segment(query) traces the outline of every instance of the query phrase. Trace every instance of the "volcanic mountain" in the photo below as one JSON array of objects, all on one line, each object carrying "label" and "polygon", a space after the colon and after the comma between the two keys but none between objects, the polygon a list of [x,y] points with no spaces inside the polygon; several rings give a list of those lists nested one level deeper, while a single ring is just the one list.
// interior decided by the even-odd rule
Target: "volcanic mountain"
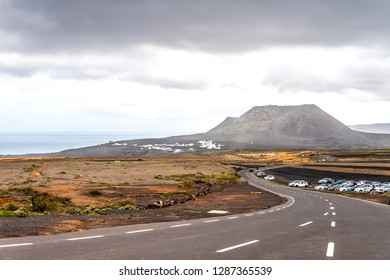
[{"label": "volcanic mountain", "polygon": [[194,152],[209,149],[302,149],[357,149],[390,148],[390,135],[366,133],[353,130],[328,114],[315,105],[285,106],[275,106],[271,105],[252,108],[241,116],[236,118],[228,117],[219,125],[205,133],[154,139],[143,139],[112,142],[96,146],[64,151],[52,155],[59,156],[123,156],[130,155],[134,156],[153,155],[168,153]]},{"label": "volcanic mountain", "polygon": [[359,132],[353,130],[328,114],[315,105],[287,106],[271,106],[254,107],[238,118],[229,117],[220,124],[203,135],[204,138],[220,141],[236,143],[241,143],[245,148],[250,144],[254,147],[263,148],[313,148],[330,149],[353,148],[372,148],[390,146],[390,137]]}]

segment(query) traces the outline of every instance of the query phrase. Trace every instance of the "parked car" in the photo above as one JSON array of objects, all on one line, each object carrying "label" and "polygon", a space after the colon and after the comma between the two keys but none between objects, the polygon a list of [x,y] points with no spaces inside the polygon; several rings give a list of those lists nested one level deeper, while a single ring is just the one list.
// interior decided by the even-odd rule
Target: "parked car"
[{"label": "parked car", "polygon": [[335,181],[333,179],[329,178],[324,178],[320,180],[319,179],[318,183],[324,185],[333,184]]},{"label": "parked car", "polygon": [[263,178],[266,180],[275,180],[275,177],[272,175],[268,175]]},{"label": "parked car", "polygon": [[359,186],[354,189],[355,192],[360,192],[367,193],[374,189],[374,187],[370,184],[365,184],[360,186]]},{"label": "parked car", "polygon": [[307,187],[309,186],[308,182],[307,182],[303,180],[296,180],[288,184],[288,186],[293,187]]},{"label": "parked car", "polygon": [[390,185],[382,184],[383,185],[376,186],[374,189],[376,192],[381,194],[386,192],[390,191]]},{"label": "parked car", "polygon": [[349,188],[354,186],[358,183],[355,181],[346,181],[346,182],[340,185],[341,186],[336,186],[335,190],[342,191],[347,191],[348,188],[349,190]]},{"label": "parked car", "polygon": [[254,172],[254,170],[253,169],[249,169],[249,172]]},{"label": "parked car", "polygon": [[266,173],[265,172],[259,172],[256,174],[258,177],[262,177],[266,176]]},{"label": "parked car", "polygon": [[329,184],[320,184],[322,185],[318,185],[314,187],[314,189],[319,190],[325,190],[331,185]]}]

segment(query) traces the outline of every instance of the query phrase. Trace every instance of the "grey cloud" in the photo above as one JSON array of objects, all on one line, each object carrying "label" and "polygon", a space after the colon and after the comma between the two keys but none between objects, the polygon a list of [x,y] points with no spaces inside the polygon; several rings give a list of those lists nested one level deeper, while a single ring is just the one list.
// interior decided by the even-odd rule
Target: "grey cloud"
[{"label": "grey cloud", "polygon": [[137,45],[159,45],[168,47],[196,49],[211,51],[245,51],[272,45],[335,45],[389,43],[389,34],[390,18],[388,14],[390,2],[379,0],[298,0],[294,1],[282,0],[212,0],[137,0],[130,1],[122,0],[109,1],[103,0],[72,0],[62,1],[40,0],[0,0],[0,8],[2,12],[0,19],[0,43],[2,51],[46,52],[93,52],[118,51]]},{"label": "grey cloud", "polygon": [[373,93],[378,98],[385,100],[390,100],[390,83],[388,78],[390,75],[390,62],[378,60],[362,63],[356,60],[344,69],[341,69],[338,75],[326,77],[315,73],[309,69],[304,70],[288,65],[284,65],[271,70],[262,82],[267,85],[276,86],[281,92],[288,91],[308,91],[320,93],[333,92],[342,92],[349,89],[356,89]]},{"label": "grey cloud", "polygon": [[143,84],[145,85],[156,86],[163,88],[170,89],[193,90],[203,90],[207,88],[207,82],[203,81],[183,81],[171,79],[163,77],[150,76],[144,75],[135,75],[127,78],[128,81]]}]

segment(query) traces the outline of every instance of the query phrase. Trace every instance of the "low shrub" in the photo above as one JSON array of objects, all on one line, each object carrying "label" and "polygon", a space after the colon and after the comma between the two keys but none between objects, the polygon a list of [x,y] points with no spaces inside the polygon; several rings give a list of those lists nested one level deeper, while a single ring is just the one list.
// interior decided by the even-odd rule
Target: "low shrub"
[{"label": "low shrub", "polygon": [[3,198],[9,193],[5,190],[0,189],[0,198]]},{"label": "low shrub", "polygon": [[186,180],[182,181],[179,185],[179,187],[188,188],[193,187],[195,184],[194,180]]},{"label": "low shrub", "polygon": [[13,211],[17,210],[17,207],[12,203],[10,203],[8,204],[6,209],[9,211]]},{"label": "low shrub", "polygon": [[32,195],[31,200],[32,206],[32,210],[33,212],[44,213],[46,212],[51,213],[51,212],[58,213],[62,213],[66,212],[66,207],[70,206],[71,202],[70,198],[66,197],[61,197],[50,195],[49,193],[43,192],[37,192],[35,191]]},{"label": "low shrub", "polygon": [[97,190],[91,190],[87,192],[89,193],[87,194],[89,194],[93,196],[101,196],[102,195],[101,191]]}]

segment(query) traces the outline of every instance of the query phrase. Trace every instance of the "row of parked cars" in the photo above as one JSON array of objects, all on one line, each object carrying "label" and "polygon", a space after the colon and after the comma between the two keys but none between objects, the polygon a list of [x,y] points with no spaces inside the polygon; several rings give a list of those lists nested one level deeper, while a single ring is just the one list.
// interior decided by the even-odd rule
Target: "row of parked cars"
[{"label": "row of parked cars", "polygon": [[[363,180],[357,181],[341,179],[343,180],[334,180],[331,178],[324,178],[318,181],[318,185],[313,188],[319,190],[337,191],[346,192],[352,192],[369,193],[373,192],[381,194],[386,193],[390,193],[390,182],[386,182],[368,181]],[[287,185],[290,187],[309,187],[309,182],[302,180],[294,180]],[[272,175],[268,175],[264,172],[261,171],[256,173],[257,176],[265,179],[266,180],[275,180],[275,177]],[[250,168],[249,172],[254,172],[254,170]]]},{"label": "row of parked cars", "polygon": [[375,192],[380,194],[390,192],[390,182],[382,182],[384,183],[373,181],[368,181],[362,180],[358,181],[346,180],[340,180],[336,181],[330,178],[325,178],[318,181],[319,185],[313,187],[318,190],[340,191],[343,192],[357,192],[366,193]]}]

